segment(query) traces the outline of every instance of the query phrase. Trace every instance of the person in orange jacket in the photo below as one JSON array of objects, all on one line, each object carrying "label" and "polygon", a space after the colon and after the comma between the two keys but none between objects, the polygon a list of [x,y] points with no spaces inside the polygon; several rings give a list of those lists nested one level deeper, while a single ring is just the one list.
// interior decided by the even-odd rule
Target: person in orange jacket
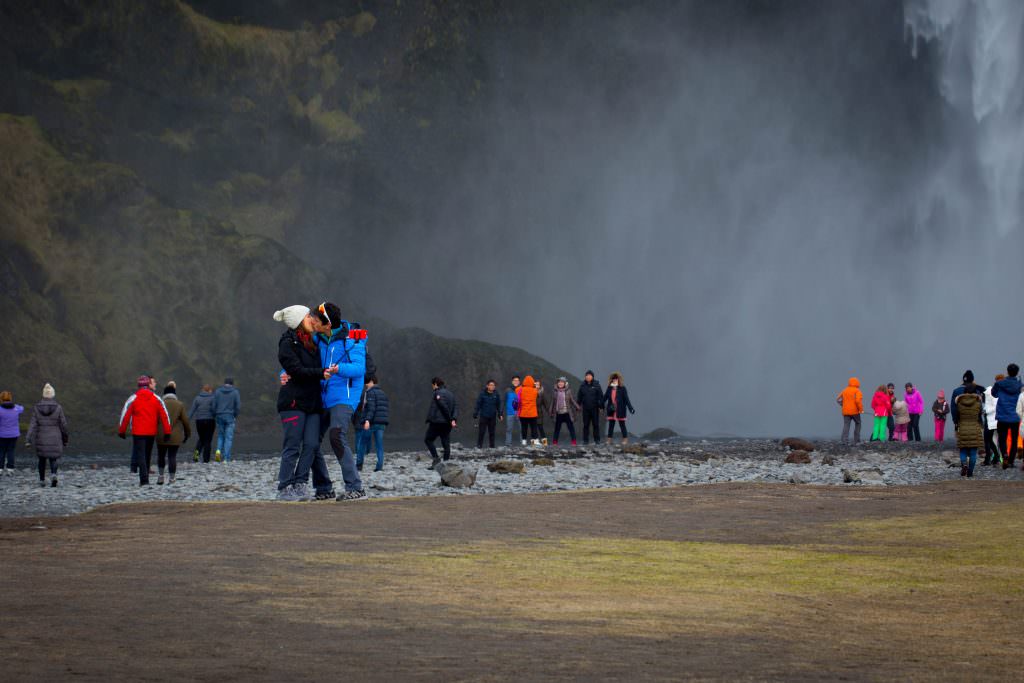
[{"label": "person in orange jacket", "polygon": [[856,444],[860,442],[861,422],[861,415],[863,411],[863,396],[860,388],[860,383],[857,377],[851,377],[846,388],[841,391],[836,400],[841,407],[844,422],[842,431],[841,440],[844,445],[848,442],[849,431],[851,420],[855,425],[853,443]]},{"label": "person in orange jacket", "polygon": [[524,379],[522,384],[517,391],[521,428],[522,444],[526,445],[528,437],[535,443],[539,443],[539,431],[537,423],[538,414],[538,394],[533,376],[527,375]]}]

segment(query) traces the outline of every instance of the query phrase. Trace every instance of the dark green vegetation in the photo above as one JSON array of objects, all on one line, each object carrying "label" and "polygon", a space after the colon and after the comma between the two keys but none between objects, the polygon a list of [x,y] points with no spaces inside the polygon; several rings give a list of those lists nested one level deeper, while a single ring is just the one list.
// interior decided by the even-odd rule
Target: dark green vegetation
[{"label": "dark green vegetation", "polygon": [[[562,372],[521,350],[440,337],[386,323],[361,306],[360,291],[373,283],[348,279],[345,264],[369,258],[379,262],[381,278],[402,278],[387,268],[387,225],[414,220],[405,192],[421,175],[438,173],[434,160],[460,137],[459,111],[469,111],[484,79],[468,38],[478,22],[500,23],[504,13],[489,3],[384,2],[372,13],[355,3],[306,3],[303,17],[275,12],[276,3],[248,3],[248,17],[231,16],[216,2],[93,2],[29,3],[0,0],[0,275],[0,386],[13,389],[19,402],[32,402],[44,381],[52,381],[79,431],[108,431],[136,375],[145,371],[176,380],[186,400],[200,384],[233,375],[242,390],[250,428],[272,424],[279,325],[270,319],[275,308],[329,298],[339,301],[347,315],[368,325],[383,387],[392,393],[397,431],[412,432],[423,422],[431,375],[442,374],[467,405],[488,375],[504,380],[514,371],[537,371],[551,379]],[[408,282],[409,297],[426,296],[419,282]]]}]

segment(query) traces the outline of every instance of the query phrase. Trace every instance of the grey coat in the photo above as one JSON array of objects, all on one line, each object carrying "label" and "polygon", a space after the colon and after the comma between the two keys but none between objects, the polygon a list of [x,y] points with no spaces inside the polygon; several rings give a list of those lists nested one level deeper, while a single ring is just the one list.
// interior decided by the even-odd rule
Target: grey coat
[{"label": "grey coat", "polygon": [[215,417],[213,409],[213,404],[214,398],[212,392],[202,391],[193,400],[188,416],[188,420],[213,420]]},{"label": "grey coat", "polygon": [[62,456],[64,448],[68,441],[68,430],[67,419],[61,406],[53,399],[43,399],[34,406],[27,438],[28,443],[32,444],[37,456],[41,458],[58,458]]}]

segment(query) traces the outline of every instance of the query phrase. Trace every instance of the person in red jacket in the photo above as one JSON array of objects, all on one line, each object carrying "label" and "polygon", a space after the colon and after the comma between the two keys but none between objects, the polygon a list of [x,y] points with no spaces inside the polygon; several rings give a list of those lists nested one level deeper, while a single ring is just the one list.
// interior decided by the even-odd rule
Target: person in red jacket
[{"label": "person in red jacket", "polygon": [[138,470],[141,487],[149,484],[149,471],[153,447],[158,430],[158,424],[163,427],[163,434],[170,435],[172,431],[168,411],[162,400],[152,390],[150,377],[143,375],[137,379],[138,390],[127,399],[122,410],[118,432],[118,436],[125,439],[130,429],[133,439],[131,465],[131,472]]}]

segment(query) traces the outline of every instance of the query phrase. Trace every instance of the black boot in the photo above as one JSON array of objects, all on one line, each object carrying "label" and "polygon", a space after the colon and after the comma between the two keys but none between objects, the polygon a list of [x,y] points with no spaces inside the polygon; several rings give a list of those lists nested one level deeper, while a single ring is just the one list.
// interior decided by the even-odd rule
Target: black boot
[{"label": "black boot", "polygon": [[430,464],[427,469],[432,470],[436,469],[437,465],[439,465],[441,461],[439,458],[433,456],[431,464]]},{"label": "black boot", "polygon": [[962,465],[961,468],[960,476],[962,477],[966,477],[968,472],[968,466],[966,465]]}]

